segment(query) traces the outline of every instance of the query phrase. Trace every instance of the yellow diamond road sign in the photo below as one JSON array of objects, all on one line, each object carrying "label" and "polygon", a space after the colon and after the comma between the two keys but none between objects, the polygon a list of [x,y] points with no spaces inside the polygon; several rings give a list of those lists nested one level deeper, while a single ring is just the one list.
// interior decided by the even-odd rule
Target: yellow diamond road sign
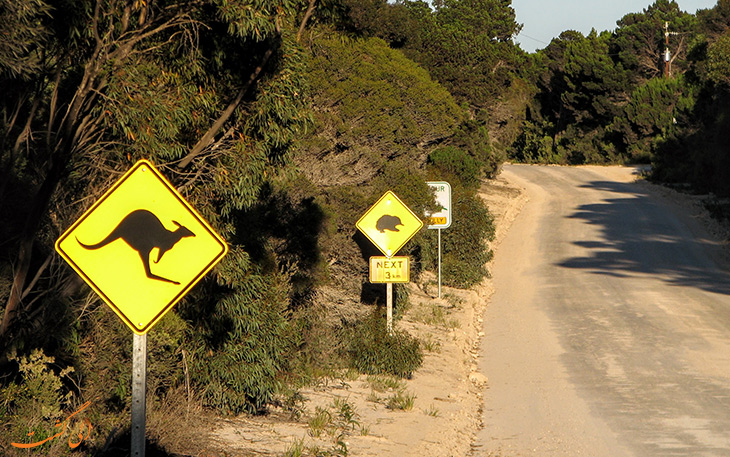
[{"label": "yellow diamond road sign", "polygon": [[388,191],[356,222],[356,227],[388,257],[392,257],[422,228],[423,223],[392,191]]},{"label": "yellow diamond road sign", "polygon": [[155,168],[148,161],[140,160],[126,173],[56,241],[56,250],[136,334],[145,334],[229,251],[226,243]]}]

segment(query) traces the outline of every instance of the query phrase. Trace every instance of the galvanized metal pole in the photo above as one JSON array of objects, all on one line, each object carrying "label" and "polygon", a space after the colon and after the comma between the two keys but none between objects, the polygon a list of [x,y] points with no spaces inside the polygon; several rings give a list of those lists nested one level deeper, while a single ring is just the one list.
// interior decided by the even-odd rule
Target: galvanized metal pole
[{"label": "galvanized metal pole", "polygon": [[442,261],[441,254],[441,228],[438,228],[438,284],[438,298],[440,299],[442,295],[441,286],[442,286],[441,273],[441,265]]},{"label": "galvanized metal pole", "polygon": [[145,457],[146,402],[146,373],[147,351],[147,334],[141,335],[134,333],[133,346],[132,386],[131,425],[131,457]]},{"label": "galvanized metal pole", "polygon": [[393,283],[387,283],[386,288],[386,292],[387,298],[386,296],[387,312],[387,330],[390,335],[394,334],[393,333],[393,301],[392,297],[393,293]]}]

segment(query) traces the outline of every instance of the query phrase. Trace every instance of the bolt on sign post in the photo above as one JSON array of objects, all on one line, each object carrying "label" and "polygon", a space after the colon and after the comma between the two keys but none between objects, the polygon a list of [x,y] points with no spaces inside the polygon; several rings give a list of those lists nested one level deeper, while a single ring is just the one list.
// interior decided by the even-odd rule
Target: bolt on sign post
[{"label": "bolt on sign post", "polygon": [[438,229],[438,297],[441,298],[441,266],[442,262],[441,249],[441,230],[451,226],[452,218],[451,185],[447,182],[427,182],[427,185],[435,192],[435,201],[441,208],[440,210],[432,213],[427,212],[426,216],[428,224],[427,229]]},{"label": "bolt on sign post", "polygon": [[[396,261],[394,255],[423,227],[423,223],[392,191],[388,191],[356,222],[356,227],[392,262]],[[387,280],[377,281],[386,283],[387,326],[388,333],[392,333],[392,282],[409,282],[401,280]],[[394,269],[390,263],[387,270],[382,263],[383,276],[390,274],[393,279]],[[373,258],[371,258],[371,283],[373,276]],[[400,277],[404,273],[397,273]],[[376,278],[379,273],[375,272]]]},{"label": "bolt on sign post", "polygon": [[126,173],[56,241],[55,249],[94,291],[101,297],[134,333],[132,399],[132,457],[144,457],[145,429],[146,347],[146,333],[228,253],[228,245],[175,189],[151,163],[141,159]]}]

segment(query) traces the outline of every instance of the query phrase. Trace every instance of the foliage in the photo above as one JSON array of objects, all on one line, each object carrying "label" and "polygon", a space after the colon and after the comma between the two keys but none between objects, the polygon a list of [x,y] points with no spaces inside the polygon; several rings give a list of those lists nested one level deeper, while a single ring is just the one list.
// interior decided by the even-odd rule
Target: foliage
[{"label": "foliage", "polygon": [[511,147],[511,156],[520,162],[525,163],[560,164],[566,164],[566,158],[559,155],[554,147],[554,139],[547,133],[554,131],[554,125],[546,120],[539,123],[529,121],[525,121],[522,127],[522,131]]},{"label": "foliage", "polygon": [[726,34],[721,36],[713,43],[709,46],[707,58],[707,75],[710,81],[719,84],[723,84],[730,87],[730,62],[728,58],[730,55],[730,35]]},{"label": "foliage", "polygon": [[231,414],[260,412],[272,399],[279,386],[278,374],[284,368],[286,359],[285,355],[289,347],[288,334],[287,306],[288,284],[284,276],[272,274],[264,275],[254,267],[242,272],[239,267],[250,262],[246,253],[239,249],[228,255],[221,266],[218,284],[209,284],[208,294],[195,293],[187,306],[181,306],[180,314],[192,324],[186,336],[191,348],[191,378],[199,390],[204,404],[224,413]]},{"label": "foliage", "polygon": [[460,124],[456,130],[453,136],[448,143],[451,146],[467,151],[479,165],[481,169],[479,175],[491,179],[495,178],[501,170],[501,166],[505,159],[504,155],[493,148],[491,139],[485,122],[474,119],[468,119]]},{"label": "foliage", "polygon": [[473,157],[461,149],[452,146],[448,146],[436,150],[429,155],[428,164],[438,171],[431,174],[442,176],[441,179],[450,182],[457,182],[466,189],[475,190],[480,186],[483,164]]},{"label": "foliage", "polygon": [[[73,367],[83,375],[74,391],[98,394],[107,417],[116,416],[128,406],[127,365],[129,358],[128,333],[53,254],[53,241],[128,167],[141,157],[152,160],[197,209],[228,240],[233,254],[180,306],[180,315],[162,321],[151,338],[150,387],[161,399],[188,376],[207,404],[225,411],[257,411],[273,396],[289,343],[288,308],[294,295],[304,297],[312,284],[296,272],[319,271],[315,246],[278,245],[275,241],[301,221],[301,201],[284,192],[272,194],[266,184],[287,162],[288,150],[309,118],[303,51],[294,39],[298,2],[259,1],[254,9],[248,1],[84,1],[37,0],[29,2],[3,2],[3,20],[17,27],[0,40],[0,80],[8,92],[0,102],[0,211],[9,215],[0,222],[0,266],[4,316],[0,328],[3,344],[0,362],[5,372],[10,342],[23,355],[39,348],[55,356],[60,367]],[[266,204],[293,217],[268,226],[272,231],[250,235],[245,216]],[[244,252],[255,237],[267,246],[253,262]],[[320,226],[306,223],[314,237]]]},{"label": "foliage", "polygon": [[403,46],[406,54],[422,65],[460,101],[467,103],[474,109],[487,107],[509,84],[510,72],[515,68],[519,54],[511,39],[520,29],[515,20],[515,13],[509,2],[494,0],[445,0],[435,3],[435,12],[431,15],[417,15],[422,21],[416,36]]},{"label": "foliage", "polygon": [[609,128],[617,137],[617,145],[626,151],[631,160],[637,162],[647,162],[654,155],[656,147],[680,119],[685,119],[690,114],[694,100],[691,93],[688,93],[683,78],[668,79],[662,78],[651,80],[639,87],[631,94],[631,98],[623,110],[622,116],[617,116]]},{"label": "foliage", "polygon": [[[502,135],[513,139],[515,127],[503,128],[522,109],[510,99],[521,90],[512,90],[516,72],[525,62],[524,55],[511,40],[521,27],[515,21],[515,14],[510,1],[480,0],[475,2],[457,0],[428,3],[420,0],[407,0],[398,2],[345,0],[345,23],[337,26],[351,33],[384,39],[392,48],[402,50],[404,54],[424,68],[466,108],[477,125],[466,126],[475,143],[481,143],[491,148],[494,139],[499,142],[498,153],[492,152],[482,158],[487,166],[489,175],[494,177],[505,158],[503,153],[509,141],[504,141]],[[462,144],[454,144],[458,147],[466,147],[480,158],[483,152]]]},{"label": "foliage", "polygon": [[[18,379],[0,389],[0,420],[3,424],[2,431],[3,441],[0,445],[6,455],[21,455],[19,449],[10,446],[9,442],[26,443],[31,432],[33,442],[40,442],[56,434],[53,424],[62,419],[65,411],[73,404],[73,397],[64,386],[70,379],[73,368],[68,367],[58,371],[54,369],[55,360],[39,350],[34,350],[27,356],[10,355],[9,361],[18,365]],[[64,445],[50,441],[41,448],[47,452],[53,447],[55,453],[63,452]]]},{"label": "foliage", "polygon": [[423,354],[418,340],[408,335],[405,331],[396,329],[391,335],[387,330],[385,317],[381,309],[356,324],[352,330],[353,334],[349,339],[350,343],[349,352],[351,359],[352,366],[365,374],[389,374],[409,379],[413,373],[421,364],[423,360]]},{"label": "foliage", "polygon": [[[475,158],[458,148],[448,147],[434,151],[429,157],[429,168],[427,172],[431,180],[445,180],[452,185],[452,211],[454,215],[451,226],[442,234],[442,279],[445,284],[457,287],[471,287],[487,277],[486,263],[491,259],[493,254],[487,243],[494,238],[494,221],[482,199],[477,194],[480,184],[479,180],[481,165]],[[421,254],[424,265],[433,270],[437,268],[438,254],[435,230],[429,230],[421,243]]]},{"label": "foliage", "polygon": [[[494,222],[483,201],[478,196],[461,193],[455,193],[452,197],[453,211],[455,215],[452,225],[442,237],[442,272],[444,284],[462,288],[467,288],[477,284],[489,275],[486,265],[493,257],[493,253],[487,243],[494,238]],[[435,245],[434,234],[429,234],[430,241]]]},{"label": "foliage", "polygon": [[303,140],[297,156],[297,163],[314,184],[329,186],[339,184],[363,183],[373,178],[389,162],[405,156],[409,162],[425,159],[424,147],[450,136],[463,114],[448,92],[431,80],[427,72],[410,61],[399,51],[391,49],[381,40],[373,38],[349,40],[328,33],[313,44],[309,70],[315,114],[315,125]]},{"label": "foliage", "polygon": [[565,90],[560,96],[562,104],[561,109],[565,112],[565,116],[561,120],[562,125],[576,125],[587,130],[603,124],[614,116],[616,112],[616,96],[626,85],[626,73],[622,65],[613,61],[610,57],[607,39],[608,35],[599,36],[594,30],[586,39],[574,41],[568,44],[565,54],[565,64],[562,70],[562,75],[566,85]]}]

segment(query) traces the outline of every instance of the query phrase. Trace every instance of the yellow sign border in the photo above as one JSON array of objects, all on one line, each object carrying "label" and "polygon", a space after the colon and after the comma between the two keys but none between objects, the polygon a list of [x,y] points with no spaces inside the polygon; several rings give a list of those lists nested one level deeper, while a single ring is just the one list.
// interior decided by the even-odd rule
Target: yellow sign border
[{"label": "yellow sign border", "polygon": [[[400,251],[406,243],[412,239],[424,225],[423,221],[392,191],[388,190],[380,197],[376,203],[371,206],[355,224],[358,229],[387,257],[392,257]],[[373,211],[380,206],[381,202],[390,196],[396,201],[418,222],[418,227],[394,249],[392,250],[390,256],[387,251],[387,250],[380,246],[368,233],[362,226],[362,221],[366,219],[370,214]]]},{"label": "yellow sign border", "polygon": [[[86,211],[59,237],[55,244],[55,249],[61,256],[84,281],[99,295],[133,332],[141,335],[145,334],[178,302],[228,253],[228,244],[214,230],[207,222],[154,166],[151,162],[143,159],[137,162],[121,177]],[[159,312],[144,325],[140,327],[134,324],[103,290],[91,279],[61,247],[61,243],[71,234],[131,176],[142,167],[147,167],[153,175],[207,232],[220,245],[221,249],[196,276],[173,297],[167,304],[162,306]]]}]

